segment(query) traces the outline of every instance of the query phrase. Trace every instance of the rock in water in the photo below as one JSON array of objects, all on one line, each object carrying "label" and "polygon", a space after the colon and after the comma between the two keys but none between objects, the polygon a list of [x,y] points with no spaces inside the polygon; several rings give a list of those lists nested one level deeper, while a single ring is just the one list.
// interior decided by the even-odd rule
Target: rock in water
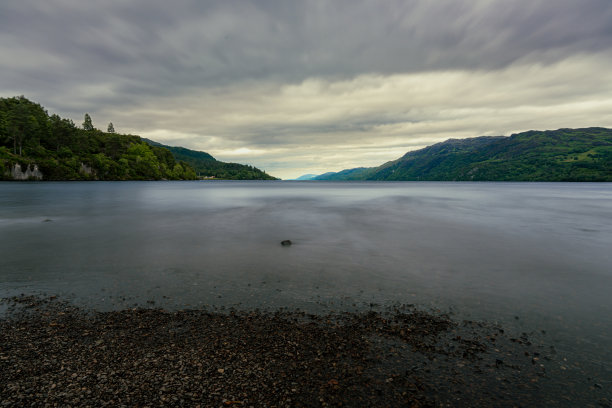
[{"label": "rock in water", "polygon": [[290,240],[283,240],[281,243],[282,246],[288,246],[292,245],[292,241]]}]

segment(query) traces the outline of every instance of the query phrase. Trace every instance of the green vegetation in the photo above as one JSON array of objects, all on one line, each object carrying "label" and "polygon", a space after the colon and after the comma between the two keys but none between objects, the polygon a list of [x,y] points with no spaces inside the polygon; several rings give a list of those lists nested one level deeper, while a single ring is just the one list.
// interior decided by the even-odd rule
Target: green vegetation
[{"label": "green vegetation", "polygon": [[94,128],[89,114],[85,114],[82,130],[76,127],[72,120],[60,118],[57,114],[49,116],[41,106],[22,97],[0,98],[0,179],[12,179],[11,170],[17,163],[23,169],[36,165],[42,173],[44,180],[148,180],[171,179],[196,179],[194,170],[185,163],[177,162],[168,150],[148,145],[137,136],[103,132]]},{"label": "green vegetation", "polygon": [[553,131],[529,131],[506,137],[482,137],[467,139],[452,139],[409,153],[398,159],[374,168],[357,168],[319,176],[314,180],[413,180],[468,181],[612,181],[612,129],[598,128],[586,128],[584,129],[561,129]]},{"label": "green vegetation", "polygon": [[113,124],[109,123],[106,132],[96,129],[89,114],[85,113],[82,128],[78,128],[71,120],[61,118],[55,114],[50,116],[43,107],[22,97],[0,98],[0,180],[13,180],[11,172],[18,164],[23,172],[36,166],[44,180],[158,180],[162,179],[181,180],[197,179],[196,171],[204,177],[223,179],[275,179],[252,166],[217,161],[209,154],[182,148],[165,146],[133,135],[116,134]]},{"label": "green vegetation", "polygon": [[338,181],[357,180],[366,180],[366,176],[373,168],[358,167],[360,168],[347,169],[337,172],[328,172],[310,179],[313,180],[334,180]]},{"label": "green vegetation", "polygon": [[142,139],[153,146],[165,148],[171,152],[177,160],[180,160],[188,164],[195,169],[199,177],[204,178],[208,178],[238,180],[276,180],[276,178],[269,175],[263,171],[252,166],[234,163],[229,163],[218,161],[208,153],[192,150],[182,147],[167,146],[147,139]]}]

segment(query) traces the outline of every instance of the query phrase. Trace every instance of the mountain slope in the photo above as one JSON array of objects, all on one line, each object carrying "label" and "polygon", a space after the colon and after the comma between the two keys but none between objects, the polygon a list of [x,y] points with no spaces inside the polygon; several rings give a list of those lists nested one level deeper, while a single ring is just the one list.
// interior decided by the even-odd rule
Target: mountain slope
[{"label": "mountain slope", "polygon": [[299,181],[308,181],[313,179],[318,176],[315,174],[305,174],[301,176],[294,179],[294,180]]},{"label": "mountain slope", "polygon": [[354,180],[366,180],[372,168],[358,167],[360,168],[347,169],[337,172],[328,172],[314,178],[313,180],[335,180],[339,181]]},{"label": "mountain slope", "polygon": [[0,98],[0,180],[26,179],[53,180],[147,180],[170,179],[196,179],[195,171],[188,165],[177,161],[167,149],[146,144],[137,136],[103,132],[92,127],[90,117],[86,128],[79,128],[70,120],[61,118],[57,115],[49,115],[43,107],[21,96],[12,98]]},{"label": "mountain slope", "polygon": [[0,180],[28,179],[51,180],[148,180],[171,179],[197,179],[196,172],[206,177],[249,180],[274,178],[251,166],[216,161],[210,154],[179,147],[166,146],[134,135],[117,134],[109,123],[110,132],[103,132],[94,128],[90,117],[86,113],[83,128],[79,128],[71,120],[48,114],[42,106],[22,96],[10,98],[0,98]]},{"label": "mountain slope", "polygon": [[170,151],[176,160],[182,161],[193,167],[200,177],[223,179],[248,180],[276,180],[276,178],[253,166],[234,163],[228,163],[219,161],[209,154],[205,152],[192,150],[182,147],[167,146],[147,139],[142,139],[151,145],[164,148]]},{"label": "mountain slope", "polygon": [[317,177],[316,180],[403,180],[522,181],[612,181],[612,130],[603,128],[586,128],[582,129],[562,129],[551,131],[531,131],[515,134],[509,137],[480,137],[468,139],[452,139],[409,153],[398,159],[374,168],[363,168],[344,170],[340,172]]}]

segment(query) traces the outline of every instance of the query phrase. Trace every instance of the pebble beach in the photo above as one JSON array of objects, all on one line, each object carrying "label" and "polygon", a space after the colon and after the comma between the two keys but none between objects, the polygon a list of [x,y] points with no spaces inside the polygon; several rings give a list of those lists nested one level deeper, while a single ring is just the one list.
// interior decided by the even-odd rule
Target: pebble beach
[{"label": "pebble beach", "polygon": [[[569,406],[576,401],[571,387],[560,388],[558,394],[549,391],[555,387],[549,371],[555,364],[555,350],[531,342],[527,334],[515,338],[500,327],[480,322],[455,321],[447,315],[419,310],[412,306],[359,313],[308,314],[300,311],[226,311],[186,310],[172,311],[138,308],[109,312],[84,310],[52,297],[21,296],[2,300],[6,313],[0,324],[0,393],[2,406],[86,406],[303,407],[338,406],[354,407],[521,406]],[[599,384],[593,386],[594,400],[584,406],[609,406],[608,400],[597,393]]]}]

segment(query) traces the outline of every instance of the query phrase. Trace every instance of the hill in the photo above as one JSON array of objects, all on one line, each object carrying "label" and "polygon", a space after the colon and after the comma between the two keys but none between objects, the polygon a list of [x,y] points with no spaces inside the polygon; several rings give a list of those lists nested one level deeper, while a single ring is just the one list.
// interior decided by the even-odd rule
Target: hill
[{"label": "hill", "polygon": [[327,172],[312,179],[314,180],[335,180],[339,181],[354,180],[365,180],[367,175],[373,168],[359,167],[360,168],[347,169],[337,172]]},{"label": "hill", "polygon": [[77,127],[71,120],[61,118],[55,114],[50,116],[43,107],[22,97],[0,98],[0,180],[27,179],[58,180],[147,180],[170,179],[196,179],[195,172],[187,163],[177,162],[169,150],[147,145],[137,136],[114,133],[112,124],[108,124],[110,132],[103,132],[94,128],[90,117],[86,114],[82,129]]},{"label": "hill", "polygon": [[313,179],[319,175],[316,174],[305,174],[303,175],[298,177],[293,180],[297,181],[308,181]]},{"label": "hill", "polygon": [[398,159],[373,168],[360,168],[344,170],[340,172],[318,176],[315,180],[418,180],[461,181],[612,181],[612,129],[598,128],[585,128],[583,129],[562,129],[551,131],[531,131],[515,134],[509,137],[480,137],[465,139],[452,139],[415,151],[407,153]]},{"label": "hill", "polygon": [[167,179],[174,180],[197,179],[196,172],[209,177],[232,179],[274,179],[268,175],[253,167],[239,164],[219,162],[207,153],[176,147],[167,146],[132,135],[118,134],[110,123],[107,132],[95,129],[87,113],[82,127],[77,127],[71,120],[48,114],[42,106],[22,96],[10,98],[0,98],[0,180],[154,180]]},{"label": "hill", "polygon": [[153,146],[164,148],[170,151],[176,160],[179,160],[188,164],[195,170],[199,177],[206,178],[241,180],[276,180],[276,178],[253,166],[234,163],[229,163],[216,160],[212,155],[204,152],[192,150],[182,147],[169,146],[143,138],[143,140]]}]

